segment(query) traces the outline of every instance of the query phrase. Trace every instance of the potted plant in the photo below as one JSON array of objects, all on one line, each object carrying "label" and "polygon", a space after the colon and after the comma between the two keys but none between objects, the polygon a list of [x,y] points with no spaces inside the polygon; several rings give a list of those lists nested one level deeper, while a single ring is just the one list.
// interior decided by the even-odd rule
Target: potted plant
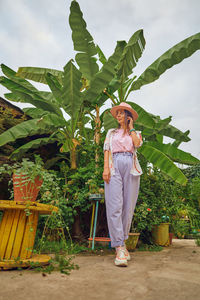
[{"label": "potted plant", "polygon": [[133,250],[136,248],[139,238],[141,231],[142,231],[149,227],[151,216],[151,208],[148,207],[147,203],[141,203],[140,205],[136,206],[132,221],[128,239],[125,241],[127,249],[129,250]]},{"label": "potted plant", "polygon": [[170,226],[169,220],[169,216],[165,215],[162,215],[160,220],[159,224],[154,225],[152,231],[152,236],[155,244],[162,246],[168,246],[170,245],[169,230],[169,224]]},{"label": "potted plant", "polygon": [[0,169],[0,173],[2,177],[3,174],[7,174],[11,176],[12,176],[13,186],[14,200],[18,202],[31,202],[36,200],[39,191],[42,184],[42,178],[45,172],[42,159],[37,155],[35,155],[35,162],[33,162],[26,158],[23,158],[21,162],[17,162],[12,165],[4,164]]}]

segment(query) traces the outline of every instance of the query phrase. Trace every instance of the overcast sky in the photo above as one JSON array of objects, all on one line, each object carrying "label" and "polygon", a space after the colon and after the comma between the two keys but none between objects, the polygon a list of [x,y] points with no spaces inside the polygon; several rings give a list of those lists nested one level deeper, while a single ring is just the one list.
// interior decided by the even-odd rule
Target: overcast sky
[{"label": "overcast sky", "polygon": [[[93,37],[95,43],[99,45],[107,57],[113,53],[117,40],[124,40],[128,41],[132,34],[139,29],[143,29],[146,42],[145,50],[134,71],[135,75],[139,76],[154,60],[174,45],[188,37],[200,31],[200,0],[78,0],[89,31]],[[0,0],[0,62],[16,70],[21,66],[32,66],[62,69],[69,59],[74,58],[75,54],[71,38],[71,30],[68,23],[70,0]],[[155,82],[145,86],[130,95],[128,100],[136,102],[149,112],[165,118],[172,115],[172,124],[182,131],[190,130],[190,142],[181,144],[180,148],[200,158],[200,143],[199,124],[200,102],[199,96],[200,90],[199,68],[200,64],[200,50],[190,57],[167,71]],[[0,85],[0,97],[7,91]]]}]

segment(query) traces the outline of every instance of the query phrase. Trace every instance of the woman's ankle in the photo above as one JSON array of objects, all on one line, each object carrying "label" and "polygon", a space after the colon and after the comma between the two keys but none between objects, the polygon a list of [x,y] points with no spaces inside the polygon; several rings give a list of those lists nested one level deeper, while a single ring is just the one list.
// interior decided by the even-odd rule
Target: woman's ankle
[{"label": "woman's ankle", "polygon": [[124,245],[119,245],[121,246],[116,246],[115,248],[116,250],[121,249],[125,249]]}]

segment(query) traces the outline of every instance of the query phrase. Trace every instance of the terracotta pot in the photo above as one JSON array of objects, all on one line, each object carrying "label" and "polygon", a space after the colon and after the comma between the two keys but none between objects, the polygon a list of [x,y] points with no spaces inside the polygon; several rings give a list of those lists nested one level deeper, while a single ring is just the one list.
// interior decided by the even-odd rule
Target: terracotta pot
[{"label": "terracotta pot", "polygon": [[37,196],[43,181],[41,180],[39,180],[39,176],[36,177],[34,181],[35,182],[31,182],[29,177],[27,175],[21,174],[13,174],[13,179],[14,197],[14,201],[24,202],[27,201],[36,201]]},{"label": "terracotta pot", "polygon": [[126,248],[129,250],[134,250],[136,248],[140,234],[141,233],[129,233],[129,236],[127,240],[125,240]]}]

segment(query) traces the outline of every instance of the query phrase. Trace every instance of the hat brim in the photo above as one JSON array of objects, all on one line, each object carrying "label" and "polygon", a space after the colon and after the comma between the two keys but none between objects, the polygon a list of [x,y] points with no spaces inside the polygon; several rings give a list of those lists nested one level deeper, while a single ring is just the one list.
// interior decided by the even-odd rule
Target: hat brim
[{"label": "hat brim", "polygon": [[110,111],[113,117],[116,118],[116,114],[117,110],[121,109],[128,110],[132,115],[135,122],[138,118],[138,113],[132,108],[127,107],[122,105],[120,105],[112,107]]}]

